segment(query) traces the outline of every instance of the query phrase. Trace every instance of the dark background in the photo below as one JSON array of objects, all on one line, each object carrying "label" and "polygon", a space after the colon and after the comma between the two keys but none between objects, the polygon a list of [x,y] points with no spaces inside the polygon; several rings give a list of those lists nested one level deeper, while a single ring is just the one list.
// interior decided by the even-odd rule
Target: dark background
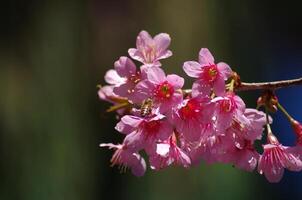
[{"label": "dark background", "polygon": [[[0,138],[0,199],[44,200],[137,199],[175,200],[182,199],[275,199],[302,199],[302,173],[287,173],[279,184],[269,184],[263,176],[238,170],[229,165],[217,164],[210,166],[204,164],[189,170],[178,168],[170,168],[157,173],[149,170],[144,177],[137,178],[128,173],[120,174],[118,168],[109,168],[109,162],[112,152],[98,147],[99,143],[106,142],[121,143],[122,139],[113,128],[116,122],[115,115],[104,113],[109,104],[98,100],[96,84],[104,84],[103,75],[121,55],[127,55],[127,49],[135,46],[135,39],[140,30],[144,29],[154,35],[160,32],[168,32],[172,38],[171,50],[175,53],[173,57],[162,62],[166,72],[185,76],[181,67],[184,61],[197,59],[198,50],[202,47],[207,47],[212,51],[217,61],[225,61],[241,75],[242,80],[249,82],[275,80],[302,77],[302,19],[301,4],[296,1],[287,0],[280,3],[275,1],[235,0],[224,1],[218,0],[152,0],[148,1],[136,0],[103,1],[89,0],[59,1],[53,0],[1,1],[0,12]],[[302,91],[300,87],[278,90],[279,100],[297,120],[302,121]],[[294,145],[294,136],[285,118],[277,112],[273,130],[282,142],[287,145]],[[242,96],[250,107],[254,107],[258,92],[243,92]],[[187,88],[193,82],[187,78]]]}]

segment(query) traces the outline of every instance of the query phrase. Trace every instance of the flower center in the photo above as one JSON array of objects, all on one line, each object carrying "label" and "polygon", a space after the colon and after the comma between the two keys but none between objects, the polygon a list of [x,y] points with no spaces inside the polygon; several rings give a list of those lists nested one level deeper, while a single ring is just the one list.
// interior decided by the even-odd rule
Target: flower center
[{"label": "flower center", "polygon": [[158,87],[155,88],[154,95],[155,97],[162,100],[168,99],[173,95],[174,91],[174,90],[173,86],[166,81],[162,83],[156,86]]},{"label": "flower center", "polygon": [[153,63],[153,62],[156,58],[156,50],[155,45],[151,45],[146,47],[145,51],[143,51],[144,57],[145,57],[145,61],[148,63]]},{"label": "flower center", "polygon": [[141,75],[139,71],[138,71],[134,74],[133,74],[129,77],[128,78],[128,82],[130,82],[134,84],[137,84],[141,79]]},{"label": "flower center", "polygon": [[141,81],[141,75],[140,71],[138,71],[134,74],[133,74],[127,79],[128,83],[132,83],[132,86],[134,87],[132,87],[127,90],[128,94],[134,93],[135,91],[134,89],[135,85]]},{"label": "flower center", "polygon": [[218,73],[217,66],[215,65],[211,65],[209,66],[205,66],[204,69],[203,77],[206,81],[210,83],[216,80]]},{"label": "flower center", "polygon": [[201,106],[200,108],[199,102],[193,99],[192,99],[188,101],[186,105],[179,110],[180,117],[184,120],[186,119],[190,119],[195,118],[200,111],[201,111]]}]

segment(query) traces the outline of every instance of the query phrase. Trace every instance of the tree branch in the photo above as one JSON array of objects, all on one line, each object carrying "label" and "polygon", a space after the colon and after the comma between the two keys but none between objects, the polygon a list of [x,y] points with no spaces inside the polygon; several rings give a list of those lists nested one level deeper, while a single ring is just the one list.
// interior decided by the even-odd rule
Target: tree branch
[{"label": "tree branch", "polygon": [[274,90],[287,87],[298,85],[302,85],[302,78],[298,78],[298,79],[285,80],[279,81],[267,82],[253,83],[249,83],[241,82],[235,89],[235,91],[239,91],[258,90]]},{"label": "tree branch", "polygon": [[[233,89],[236,91],[240,91],[259,90],[274,90],[287,87],[293,86],[302,85],[302,78],[298,78],[296,79],[285,80],[279,81],[268,82],[250,83],[242,82]],[[181,91],[185,94],[189,94],[191,93],[191,89],[185,89]]]}]

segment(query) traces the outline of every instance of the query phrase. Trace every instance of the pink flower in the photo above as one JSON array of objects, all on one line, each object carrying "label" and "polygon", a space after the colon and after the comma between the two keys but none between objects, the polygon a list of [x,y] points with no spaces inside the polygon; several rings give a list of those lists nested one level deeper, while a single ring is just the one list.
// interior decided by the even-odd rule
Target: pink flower
[{"label": "pink flower", "polygon": [[146,149],[151,148],[155,145],[158,140],[162,141],[168,139],[171,135],[173,131],[172,127],[164,115],[158,114],[149,117],[143,118],[129,115],[125,115],[121,120],[116,126],[116,130],[122,133],[127,134],[124,141],[128,148],[132,149],[134,151],[138,151],[142,149]]},{"label": "pink flower", "polygon": [[210,102],[209,98],[194,97],[196,98],[186,99],[174,109],[170,117],[171,122],[175,125],[177,132],[183,135],[185,139],[191,142],[195,142],[199,140],[204,137],[207,137],[212,131],[212,120],[214,112],[214,104]]},{"label": "pink flower", "polygon": [[225,63],[221,62],[215,65],[214,59],[212,55],[208,49],[202,48],[199,53],[199,62],[193,61],[188,61],[184,63],[183,68],[187,75],[194,78],[197,78],[197,81],[194,82],[192,89],[192,94],[199,93],[206,95],[210,94],[212,88],[216,95],[221,96],[225,91],[225,81],[232,75],[232,71],[230,67]]},{"label": "pink flower", "polygon": [[138,93],[145,99],[149,97],[153,99],[154,106],[159,107],[159,112],[164,113],[169,110],[174,106],[182,101],[182,94],[179,90],[183,87],[184,83],[184,79],[174,74],[166,76],[164,72],[161,68],[155,67],[151,67],[146,70],[147,75],[147,79],[141,82],[137,86]]},{"label": "pink flower", "polygon": [[261,174],[265,173],[264,174],[268,181],[273,183],[278,182],[281,180],[284,172],[284,168],[285,168],[291,171],[298,171],[302,170],[302,162],[297,155],[296,155],[291,152],[291,148],[289,147],[284,146],[279,143],[275,136],[271,135],[268,135],[268,144],[264,145],[263,146],[264,150],[263,154],[259,157],[258,172]]},{"label": "pink flower", "polygon": [[224,96],[214,98],[212,101],[216,104],[215,114],[216,120],[216,128],[219,134],[224,133],[225,130],[230,127],[231,124],[234,118],[240,118],[240,116],[244,114],[245,108],[245,104],[242,99],[238,96],[231,92],[227,92]]},{"label": "pink flower", "polygon": [[127,149],[126,145],[122,144],[115,145],[111,143],[107,144],[102,143],[104,144],[100,144],[100,147],[109,147],[109,149],[116,149],[111,159],[111,166],[118,165],[120,166],[121,171],[125,171],[127,168],[131,168],[132,173],[136,176],[143,176],[146,170],[146,164],[144,159],[137,153],[132,152]]},{"label": "pink flower", "polygon": [[177,146],[176,141],[176,137],[172,136],[167,140],[156,144],[156,150],[153,152],[149,153],[149,160],[151,168],[151,169],[158,170],[165,168],[173,164],[182,166],[186,168],[190,166],[191,162],[189,157],[182,149]]},{"label": "pink flower", "polygon": [[160,59],[164,59],[169,57],[172,56],[172,52],[169,50],[167,50],[171,40],[169,35],[165,33],[161,33],[157,35],[153,38],[149,35],[149,33],[145,31],[141,31],[138,36],[136,42],[136,49],[131,47],[128,51],[129,55],[134,59],[139,61],[148,66],[161,66]]},{"label": "pink flower", "polygon": [[120,59],[114,63],[116,74],[121,78],[115,77],[115,79],[120,80],[122,79],[124,81],[119,81],[117,85],[116,83],[113,92],[114,90],[114,93],[122,97],[126,97],[127,98],[133,102],[136,103],[141,101],[141,98],[139,98],[136,88],[137,84],[143,79],[144,79],[145,74],[138,70],[132,60],[126,57],[120,57]]}]

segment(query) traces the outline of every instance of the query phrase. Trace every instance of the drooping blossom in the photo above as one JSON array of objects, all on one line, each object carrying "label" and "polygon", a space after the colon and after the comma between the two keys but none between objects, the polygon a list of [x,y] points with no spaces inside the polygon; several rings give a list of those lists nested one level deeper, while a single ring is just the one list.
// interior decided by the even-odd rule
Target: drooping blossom
[{"label": "drooping blossom", "polygon": [[199,141],[202,137],[206,137],[210,135],[212,131],[212,122],[213,116],[215,109],[214,105],[207,97],[201,98],[203,97],[194,97],[196,98],[191,98],[183,100],[173,111],[171,115],[170,119],[172,123],[176,128],[177,132],[182,134],[186,140],[191,141]]},{"label": "drooping blossom", "polygon": [[136,152],[129,151],[126,145],[124,144],[120,144],[116,145],[111,143],[106,144],[104,143],[99,145],[101,146],[99,147],[109,147],[109,149],[115,149],[115,153],[113,155],[111,159],[111,166],[118,165],[120,166],[121,171],[125,171],[127,168],[131,168],[132,173],[136,176],[143,176],[146,170],[146,164],[144,158],[142,157]]},{"label": "drooping blossom", "polygon": [[177,146],[175,135],[172,135],[170,138],[164,141],[160,142],[156,144],[155,151],[148,152],[149,156],[149,160],[151,168],[151,169],[158,170],[165,168],[173,164],[176,165],[182,166],[186,168],[190,166],[191,162],[191,161],[188,155],[181,148]]},{"label": "drooping blossom", "polygon": [[120,119],[122,120],[116,125],[116,130],[127,135],[124,140],[124,142],[128,147],[134,151],[138,151],[144,149],[152,148],[158,140],[163,141],[169,138],[173,131],[173,129],[171,125],[165,116],[161,114],[156,114],[151,116],[145,117],[141,117],[129,115],[126,115]]},{"label": "drooping blossom", "polygon": [[268,144],[263,145],[264,151],[262,155],[260,156],[258,164],[258,171],[260,174],[264,174],[268,181],[271,182],[276,183],[274,182],[279,182],[283,176],[284,171],[284,167],[285,168],[291,171],[298,171],[302,170],[302,162],[299,157],[291,152],[291,148],[289,147],[284,146],[278,142],[277,138],[269,133],[268,138]]},{"label": "drooping blossom", "polygon": [[164,72],[161,68],[156,67],[152,67],[146,70],[147,75],[147,79],[139,83],[137,86],[138,93],[142,96],[140,97],[146,99],[150,97],[153,101],[154,106],[159,107],[159,112],[164,113],[169,110],[174,106],[182,101],[182,94],[179,90],[183,87],[184,83],[184,79],[174,74],[168,75],[166,76]]},{"label": "drooping blossom", "polygon": [[145,65],[150,66],[161,66],[161,63],[158,61],[172,56],[172,53],[168,48],[170,44],[171,40],[169,35],[165,33],[161,33],[152,38],[149,33],[145,31],[141,31],[137,37],[136,44],[136,48],[131,48],[127,51],[132,58],[141,62]]},{"label": "drooping blossom", "polygon": [[193,85],[192,90],[193,95],[200,93],[204,95],[209,95],[212,88],[217,96],[223,95],[225,91],[225,81],[232,75],[232,71],[230,67],[225,63],[221,62],[215,65],[214,58],[208,49],[202,48],[199,53],[199,62],[193,61],[188,61],[184,63],[183,68],[187,75],[194,78],[197,78]]}]

